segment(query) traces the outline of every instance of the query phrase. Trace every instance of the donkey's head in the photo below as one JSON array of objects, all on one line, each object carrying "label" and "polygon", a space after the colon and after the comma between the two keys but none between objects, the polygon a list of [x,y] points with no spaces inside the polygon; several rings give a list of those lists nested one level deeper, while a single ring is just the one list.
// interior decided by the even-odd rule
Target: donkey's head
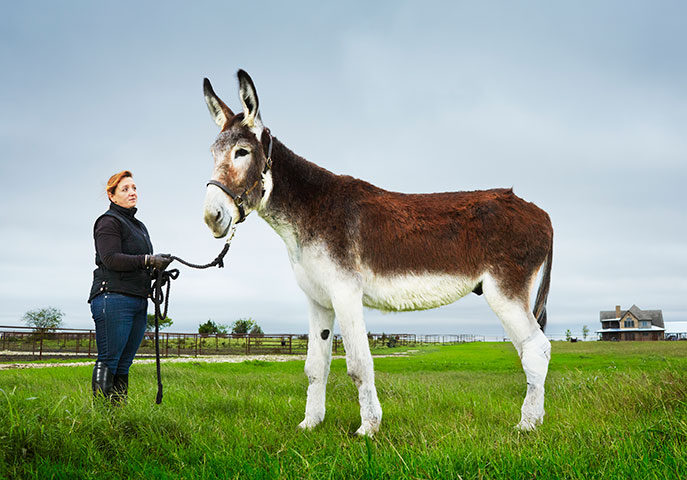
[{"label": "donkey's head", "polygon": [[236,114],[215,94],[208,78],[204,79],[204,96],[211,115],[221,130],[211,148],[214,159],[214,166],[212,178],[207,187],[204,210],[204,220],[216,238],[224,237],[233,225],[242,221],[249,213],[258,208],[263,195],[264,183],[263,175],[267,172],[268,159],[271,137],[265,131],[267,145],[263,145],[262,138],[265,129],[260,119],[258,97],[252,79],[245,71],[239,70],[237,74],[239,81],[239,92],[243,109],[241,113]]}]

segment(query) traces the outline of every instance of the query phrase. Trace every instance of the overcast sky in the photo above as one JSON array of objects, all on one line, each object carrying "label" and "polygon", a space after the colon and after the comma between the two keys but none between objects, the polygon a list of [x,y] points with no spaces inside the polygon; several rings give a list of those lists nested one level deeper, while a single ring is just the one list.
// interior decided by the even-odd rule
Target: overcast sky
[{"label": "overcast sky", "polygon": [[[238,111],[236,69],[247,69],[256,84],[264,123],[293,151],[334,172],[356,176],[387,189],[405,192],[427,192],[510,187],[551,214],[555,235],[548,334],[599,328],[599,311],[621,306],[663,310],[665,321],[687,321],[687,216],[684,186],[687,176],[687,9],[682,2],[430,2],[414,2],[158,2],[9,2],[0,17],[0,325],[18,325],[24,311],[50,305],[65,311],[65,327],[93,328],[87,299],[94,267],[93,222],[107,207],[105,180],[120,169],[132,170],[139,190],[139,217],[148,227],[156,252],[169,252],[200,264],[212,260],[222,247],[202,221],[202,203],[213,163],[208,149],[218,132],[202,97],[202,78],[208,76],[224,101]],[[241,317],[253,317],[268,333],[307,332],[307,304],[293,277],[283,243],[261,218],[254,214],[238,229],[225,269],[199,272],[184,268],[173,286],[170,314],[176,331],[192,331],[208,319],[228,324]],[[501,334],[500,323],[481,297],[471,295],[452,305],[431,311],[387,315],[366,309],[367,329],[374,332],[459,333]]]}]

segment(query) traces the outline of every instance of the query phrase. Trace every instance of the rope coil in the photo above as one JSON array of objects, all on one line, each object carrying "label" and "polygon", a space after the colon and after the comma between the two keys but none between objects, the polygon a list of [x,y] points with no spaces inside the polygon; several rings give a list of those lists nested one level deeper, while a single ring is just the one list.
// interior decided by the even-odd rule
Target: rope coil
[{"label": "rope coil", "polygon": [[[163,395],[163,386],[161,380],[160,353],[159,348],[159,321],[167,318],[170,294],[171,282],[179,277],[180,273],[179,269],[161,270],[153,270],[153,277],[152,294],[151,299],[155,306],[155,341],[157,384],[156,404],[161,404]],[[196,264],[188,262],[176,256],[171,255],[172,260],[176,260],[182,264],[195,269],[205,269],[217,266],[219,269],[224,267],[224,258],[228,252],[232,240],[234,236],[236,227],[233,226],[229,236],[221,252],[212,262],[205,264]],[[167,288],[163,294],[163,287]]]}]

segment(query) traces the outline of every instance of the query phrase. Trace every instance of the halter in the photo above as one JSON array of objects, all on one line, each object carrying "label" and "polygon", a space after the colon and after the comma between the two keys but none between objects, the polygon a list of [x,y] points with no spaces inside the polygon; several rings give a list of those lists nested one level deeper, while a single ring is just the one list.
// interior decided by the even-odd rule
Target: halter
[{"label": "halter", "polygon": [[[220,182],[215,180],[211,180],[207,182],[206,186],[211,185],[217,186],[219,188],[231,198],[239,212],[239,220],[235,222],[237,224],[243,222],[246,217],[245,211],[243,205],[243,201],[246,195],[253,191],[257,185],[261,182],[264,175],[272,168],[272,160],[271,158],[273,142],[273,138],[269,130],[266,127],[266,131],[269,136],[269,142],[267,156],[266,154],[267,160],[260,179],[256,180],[252,186],[244,189],[242,193],[238,195],[234,194],[227,186]],[[265,193],[264,186],[261,197]]]}]

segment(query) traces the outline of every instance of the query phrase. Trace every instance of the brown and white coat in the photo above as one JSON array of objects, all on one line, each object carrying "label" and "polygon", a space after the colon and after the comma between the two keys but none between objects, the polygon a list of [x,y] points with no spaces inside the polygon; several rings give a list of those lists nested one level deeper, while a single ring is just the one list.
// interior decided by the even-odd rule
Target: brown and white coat
[{"label": "brown and white coat", "polygon": [[[242,112],[235,114],[215,94],[207,78],[204,84],[205,100],[221,131],[211,149],[215,162],[212,180],[222,185],[208,185],[205,203],[205,221],[216,237],[223,237],[241,217],[236,203],[225,191],[239,195],[247,216],[254,210],[283,238],[298,285],[305,292],[310,304],[310,338],[305,370],[309,380],[305,417],[299,427],[312,428],[324,419],[326,383],[330,366],[333,322],[337,319],[344,342],[348,372],[358,388],[362,423],[357,433],[371,435],[379,429],[382,413],[375,386],[373,366],[363,316],[363,306],[389,311],[423,310],[451,303],[470,293],[482,294],[499,318],[520,355],[528,386],[519,428],[530,431],[544,419],[544,384],[550,356],[550,345],[542,331],[546,322],[546,302],[550,279],[553,233],[549,216],[538,207],[517,197],[510,189],[426,194],[405,194],[387,191],[353,177],[336,175],[296,155],[271,134],[261,122],[257,93],[249,75],[240,69],[238,75]],[[530,305],[530,295],[540,269],[542,278],[533,310]],[[266,156],[271,148],[271,168]]]}]

